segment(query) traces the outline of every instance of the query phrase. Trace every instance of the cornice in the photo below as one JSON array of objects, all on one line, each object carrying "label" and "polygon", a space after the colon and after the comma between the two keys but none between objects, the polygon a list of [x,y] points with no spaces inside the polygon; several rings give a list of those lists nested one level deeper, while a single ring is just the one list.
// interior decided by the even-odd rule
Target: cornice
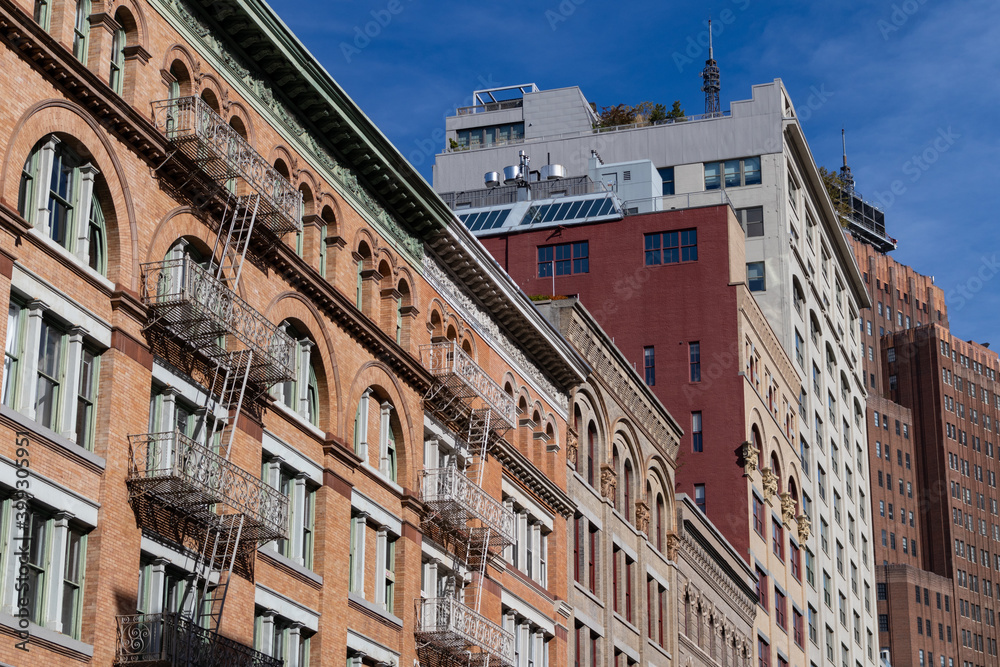
[{"label": "cornice", "polygon": [[703,579],[708,582],[718,593],[731,601],[735,609],[743,614],[744,618],[752,623],[755,613],[755,596],[747,584],[734,582],[733,574],[722,567],[709,555],[707,551],[685,526],[678,537],[680,542],[680,550],[690,557],[691,562],[699,569]]},{"label": "cornice", "polygon": [[563,517],[567,517],[574,513],[576,505],[570,496],[539,470],[518,450],[505,441],[501,440],[496,444],[491,452],[516,479]]}]

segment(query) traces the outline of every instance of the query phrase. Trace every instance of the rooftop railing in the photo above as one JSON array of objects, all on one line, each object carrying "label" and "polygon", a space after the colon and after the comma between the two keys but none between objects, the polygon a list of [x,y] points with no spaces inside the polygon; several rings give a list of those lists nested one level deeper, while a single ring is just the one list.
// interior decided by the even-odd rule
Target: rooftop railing
[{"label": "rooftop railing", "polygon": [[485,663],[510,666],[514,663],[514,636],[500,626],[453,598],[443,597],[417,600],[417,614],[416,633],[422,641],[426,641],[445,653],[464,654],[466,664],[481,665]]},{"label": "rooftop railing", "polygon": [[[514,185],[457,192],[441,193],[441,197],[448,206],[457,212],[461,212],[461,208],[479,208],[518,202],[518,187]],[[559,196],[569,196],[609,191],[605,183],[592,181],[588,176],[578,176],[558,180],[546,181],[534,181],[530,183],[531,199],[536,200],[548,199]]]},{"label": "rooftop railing", "polygon": [[[436,516],[452,523],[460,529],[465,529],[469,521],[478,520],[484,528],[489,528],[490,551],[498,551],[516,541],[515,522],[515,514],[487,493],[471,479],[453,465],[448,467],[425,470],[423,480],[423,501]],[[481,530],[477,535],[486,532]]]},{"label": "rooftop railing", "polygon": [[261,196],[263,205],[258,212],[258,217],[271,231],[279,236],[287,232],[301,230],[302,194],[200,97],[190,96],[152,102],[154,125],[183,153],[194,162],[220,186],[225,186],[230,179],[242,179],[248,187]]},{"label": "rooftop railing", "polygon": [[467,115],[523,107],[523,99],[519,98],[517,99],[505,100],[479,105],[466,106],[457,108],[457,115]]},{"label": "rooftop railing", "polygon": [[466,401],[470,408],[477,397],[491,413],[491,423],[495,424],[499,419],[506,428],[515,428],[516,406],[513,397],[509,395],[463,350],[453,341],[421,346],[421,357],[426,368],[448,389],[451,396]]},{"label": "rooftop railing", "polygon": [[222,360],[233,350],[244,349],[250,351],[250,382],[267,386],[294,378],[294,342],[288,334],[252,307],[231,289],[190,257],[142,264],[141,300],[169,325],[172,334],[190,343],[211,359]]},{"label": "rooftop railing", "polygon": [[[545,141],[616,132],[637,129],[716,119],[730,116],[730,111],[714,113],[689,115],[679,118],[671,118],[650,122],[639,122],[603,127],[597,127],[587,130],[532,137],[530,139],[508,140],[508,144],[520,144],[529,141]],[[444,152],[460,152],[474,150],[479,150],[496,147],[496,145],[489,145],[484,144],[476,146],[462,146],[450,147]]]},{"label": "rooftop railing", "polygon": [[119,666],[126,665],[168,667],[212,666],[217,667],[282,667],[284,660],[271,657],[250,647],[200,627],[189,619],[174,613],[157,614],[138,614],[117,616],[116,622],[116,651],[114,665]]},{"label": "rooftop railing", "polygon": [[223,512],[233,512],[244,515],[245,537],[262,543],[287,536],[288,516],[288,497],[215,452],[209,447],[177,431],[129,436],[129,466],[127,479],[131,498],[138,496],[152,496],[179,514],[207,522],[218,522],[224,517],[211,505],[222,505]]}]

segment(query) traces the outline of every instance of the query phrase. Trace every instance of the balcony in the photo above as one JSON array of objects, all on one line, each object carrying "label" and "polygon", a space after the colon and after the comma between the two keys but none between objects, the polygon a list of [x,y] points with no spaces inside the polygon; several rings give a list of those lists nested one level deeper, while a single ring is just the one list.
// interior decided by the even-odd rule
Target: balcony
[{"label": "balcony", "polygon": [[200,627],[188,619],[175,613],[125,615],[117,617],[115,666],[128,665],[166,667],[282,667],[284,660],[271,657],[244,645]]},{"label": "balcony", "polygon": [[516,541],[515,515],[454,466],[424,470],[422,498],[429,512],[427,521],[448,535],[459,537],[455,541],[467,548],[466,561],[477,561],[482,558],[489,559],[499,557],[503,549]]},{"label": "balcony", "polygon": [[130,501],[145,527],[171,526],[179,519],[190,519],[203,526],[221,528],[241,514],[244,519],[241,541],[255,543],[253,547],[271,540],[287,537],[288,515],[288,498],[259,479],[216,453],[209,447],[178,432],[164,432],[129,436],[129,466],[127,480]]},{"label": "balcony", "polygon": [[417,600],[416,605],[417,618],[415,634],[418,644],[423,643],[423,651],[435,654],[431,660],[421,656],[421,663],[436,664],[458,663],[472,667],[487,667],[491,665],[511,666],[514,662],[514,639],[512,634],[453,598],[444,597]]},{"label": "balcony", "polygon": [[189,257],[142,264],[141,300],[151,308],[157,321],[167,328],[169,332],[212,360],[227,364],[232,352],[245,353],[235,355],[236,361],[250,364],[249,383],[265,387],[294,378],[294,342],[291,337],[253,308],[230,288]]},{"label": "balcony", "polygon": [[153,123],[174,145],[184,155],[221,188],[225,188],[235,180],[237,191],[247,190],[261,196],[256,220],[278,237],[289,231],[301,231],[302,194],[250,146],[248,142],[203,100],[194,96],[152,102]]},{"label": "balcony", "polygon": [[[514,398],[506,393],[500,386],[453,341],[421,346],[421,355],[424,365],[437,381],[424,398],[441,417],[456,424],[461,429],[466,429],[475,412],[475,420],[487,426],[485,436],[489,442],[493,442],[515,426],[516,410]],[[470,439],[470,445],[479,444]]]}]

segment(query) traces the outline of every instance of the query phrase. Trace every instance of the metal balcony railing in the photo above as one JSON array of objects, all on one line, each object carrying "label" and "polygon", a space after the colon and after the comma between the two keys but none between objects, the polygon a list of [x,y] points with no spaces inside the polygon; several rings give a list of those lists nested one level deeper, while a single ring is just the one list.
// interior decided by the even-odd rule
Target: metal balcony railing
[{"label": "metal balcony railing", "polygon": [[174,613],[125,615],[117,616],[115,665],[146,665],[160,667],[193,667],[197,666],[228,667],[282,667],[284,660],[271,657],[252,648],[200,627],[189,619]]},{"label": "metal balcony railing", "polygon": [[[453,465],[448,467],[424,470],[422,497],[434,520],[445,524],[446,528],[463,532],[470,531],[473,540],[489,540],[486,544],[472,546],[469,551],[476,552],[485,549],[492,555],[497,555],[505,547],[516,542],[515,515],[487,493],[471,479]],[[476,521],[478,525],[470,527],[469,521]]]},{"label": "metal balcony railing", "polygon": [[246,350],[253,353],[239,358],[249,357],[251,367],[248,381],[267,386],[294,378],[294,341],[288,334],[257,311],[231,289],[189,257],[142,264],[141,300],[163,320],[172,334],[190,344],[211,359],[222,361],[233,351]]},{"label": "metal balcony railing", "polygon": [[127,481],[130,501],[151,501],[177,515],[194,519],[207,525],[216,525],[234,513],[244,515],[243,539],[261,543],[287,537],[288,523],[288,498],[253,475],[217,454],[209,447],[176,431],[129,436],[129,465]]},{"label": "metal balcony railing", "polygon": [[279,236],[287,232],[301,230],[302,194],[220,116],[200,97],[191,96],[152,102],[153,123],[181,152],[189,158],[220,187],[225,187],[234,179],[240,180],[253,192],[261,196],[258,218],[269,230]]},{"label": "metal balcony railing", "polygon": [[466,106],[457,108],[457,116],[467,115],[510,109],[523,107],[523,98],[516,98],[518,99],[504,100],[478,105]]},{"label": "metal balcony railing", "polygon": [[467,408],[485,409],[489,411],[491,428],[497,430],[514,429],[516,416],[516,405],[513,397],[509,395],[477,364],[453,341],[421,346],[422,360],[425,366],[440,383],[431,400],[442,405],[457,399],[463,402]]},{"label": "metal balcony railing", "polygon": [[501,627],[453,598],[443,597],[416,600],[417,620],[415,634],[418,641],[427,643],[441,653],[460,656],[464,664],[477,665],[514,665],[514,636]]}]

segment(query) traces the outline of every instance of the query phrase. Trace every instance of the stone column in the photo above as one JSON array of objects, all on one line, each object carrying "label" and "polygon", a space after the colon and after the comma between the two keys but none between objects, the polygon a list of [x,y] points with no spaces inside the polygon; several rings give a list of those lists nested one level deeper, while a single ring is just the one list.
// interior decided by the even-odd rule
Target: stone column
[{"label": "stone column", "polygon": [[53,519],[53,529],[50,545],[48,565],[46,576],[48,580],[47,593],[47,610],[45,627],[60,633],[63,633],[62,614],[62,605],[64,588],[62,584],[66,563],[66,547],[68,539],[69,521],[73,514],[66,512],[58,512]]},{"label": "stone column", "polygon": [[367,522],[368,513],[359,513],[353,517],[355,528],[355,541],[354,548],[355,552],[354,565],[354,584],[352,592],[364,598],[365,547],[365,533]]},{"label": "stone column", "polygon": [[83,349],[83,338],[87,331],[81,327],[74,327],[68,331],[68,343],[65,364],[65,370],[62,394],[60,398],[62,404],[61,435],[74,442],[78,442],[77,425],[78,400],[81,364]]},{"label": "stone column", "polygon": [[392,406],[389,402],[383,402],[380,407],[379,446],[379,471],[384,475],[389,476],[389,471],[388,444],[391,433],[390,428],[390,418]]},{"label": "stone column", "polygon": [[94,193],[93,193],[95,178],[100,172],[90,162],[80,167],[80,189],[76,211],[75,222],[75,231],[76,239],[74,255],[85,265],[89,265],[89,224]]},{"label": "stone column", "polygon": [[388,539],[387,528],[381,525],[377,530],[376,565],[375,572],[376,570],[375,591],[374,600],[376,604],[384,607],[386,603],[384,580],[384,573],[388,547],[387,543]]},{"label": "stone column", "polygon": [[289,629],[288,652],[288,658],[284,667],[300,667],[299,662],[299,648],[300,644],[303,640],[301,634],[302,624],[298,622],[292,622]]},{"label": "stone column", "polygon": [[260,648],[261,652],[269,656],[273,653],[274,618],[277,611],[268,609],[263,611],[261,619]]},{"label": "stone column", "polygon": [[364,390],[361,396],[358,409],[357,430],[355,437],[358,444],[358,449],[356,454],[361,458],[362,462],[368,462],[368,423],[369,401],[371,394],[371,388]]},{"label": "stone column", "polygon": [[34,227],[46,237],[50,237],[50,214],[48,206],[51,186],[51,176],[56,149],[61,140],[54,135],[50,135],[38,151],[37,178],[35,178],[34,203],[28,204],[34,208]]},{"label": "stone column", "polygon": [[290,504],[293,508],[292,513],[294,520],[290,520],[289,535],[291,550],[291,559],[299,565],[304,565],[305,559],[303,539],[303,527],[306,520],[305,513],[305,501],[307,473],[301,471],[295,476]]},{"label": "stone column", "polygon": [[33,300],[26,305],[28,317],[24,345],[24,350],[21,367],[22,368],[20,381],[21,387],[19,406],[18,410],[30,419],[35,419],[35,405],[37,397],[37,382],[40,340],[43,314],[50,306],[39,300]]}]

